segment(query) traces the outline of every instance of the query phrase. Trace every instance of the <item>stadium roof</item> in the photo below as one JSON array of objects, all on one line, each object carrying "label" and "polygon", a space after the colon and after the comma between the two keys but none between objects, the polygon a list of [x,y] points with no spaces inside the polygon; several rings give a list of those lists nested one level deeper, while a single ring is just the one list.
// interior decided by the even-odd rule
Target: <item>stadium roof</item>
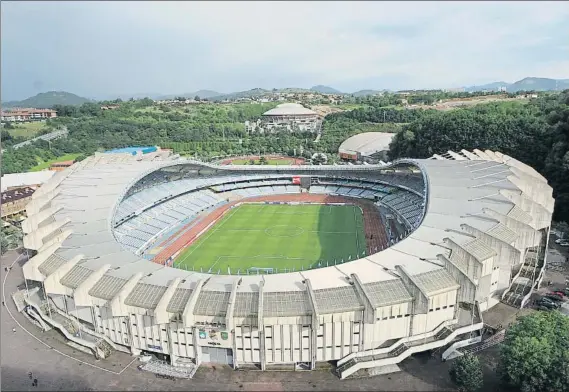
[{"label": "stadium roof", "polygon": [[[425,296],[458,288],[456,273],[467,271],[472,260],[482,261],[507,249],[518,254],[524,250],[527,234],[549,226],[554,200],[545,179],[533,169],[508,156],[490,151],[460,151],[418,160],[400,160],[388,165],[347,166],[229,166],[219,166],[172,157],[159,151],[145,155],[115,154],[96,154],[57,174],[34,194],[28,206],[28,219],[22,223],[25,247],[39,252],[23,266],[26,279],[46,282],[47,291],[78,295],[78,304],[89,295],[91,301],[98,299],[146,309],[186,310],[184,303],[192,303],[194,315],[225,315],[230,301],[227,292],[237,291],[236,312],[249,315],[262,302],[264,316],[306,315],[316,310],[321,313],[360,308],[349,285],[355,281],[363,286],[365,295],[375,307],[409,301],[413,294],[407,289],[410,281]],[[214,275],[177,269],[154,263],[130,252],[117,242],[112,231],[112,224],[120,201],[129,189],[142,178],[161,168],[184,171],[207,169],[217,175],[202,176],[202,181],[228,176],[262,173],[283,175],[304,174],[314,175],[331,173],[349,177],[373,173],[383,169],[395,170],[412,164],[420,169],[426,181],[426,211],[420,226],[405,238],[383,251],[332,267],[274,275]],[[317,306],[310,307],[309,301],[317,301]]]},{"label": "stadium roof", "polygon": [[276,116],[297,115],[317,115],[317,113],[299,104],[295,103],[285,103],[279,105],[275,108],[263,113],[263,116]]},{"label": "stadium roof", "polygon": [[395,135],[394,133],[370,132],[366,132],[351,137],[346,140],[340,145],[339,150],[340,153],[354,154],[359,153],[363,156],[368,156],[378,152],[387,150],[389,149],[389,145]]}]

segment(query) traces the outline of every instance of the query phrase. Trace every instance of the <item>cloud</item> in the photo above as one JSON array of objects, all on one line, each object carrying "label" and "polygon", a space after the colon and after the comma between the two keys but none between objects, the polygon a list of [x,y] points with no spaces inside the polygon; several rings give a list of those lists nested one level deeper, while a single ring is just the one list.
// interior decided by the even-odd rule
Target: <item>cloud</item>
[{"label": "cloud", "polygon": [[83,95],[96,96],[151,91],[171,93],[210,89],[228,92],[256,87],[309,87],[316,84],[327,84],[347,91],[368,88],[433,88],[477,84],[499,80],[514,81],[527,76],[568,78],[569,6],[566,2],[432,2],[56,2],[13,2],[2,4],[2,94],[14,98],[22,98],[37,92],[38,87],[71,91]]}]

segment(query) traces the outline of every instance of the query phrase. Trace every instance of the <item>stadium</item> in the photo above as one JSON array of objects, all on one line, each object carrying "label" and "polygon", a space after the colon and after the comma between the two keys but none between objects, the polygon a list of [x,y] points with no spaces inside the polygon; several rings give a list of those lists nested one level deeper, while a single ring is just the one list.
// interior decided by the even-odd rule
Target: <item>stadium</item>
[{"label": "stadium", "polygon": [[164,150],[141,153],[96,154],[55,175],[34,194],[22,226],[30,259],[23,267],[27,287],[18,294],[29,319],[38,325],[56,328],[70,341],[105,359],[115,351],[156,355],[177,369],[188,369],[189,378],[201,363],[227,364],[236,369],[314,369],[322,363],[332,362],[342,380],[363,369],[394,366],[413,354],[467,340],[484,327],[483,313],[501,301],[521,308],[542,279],[554,198],[546,180],[529,166],[499,152],[462,150],[426,159],[403,159],[380,165],[348,166],[221,166],[183,159]]}]

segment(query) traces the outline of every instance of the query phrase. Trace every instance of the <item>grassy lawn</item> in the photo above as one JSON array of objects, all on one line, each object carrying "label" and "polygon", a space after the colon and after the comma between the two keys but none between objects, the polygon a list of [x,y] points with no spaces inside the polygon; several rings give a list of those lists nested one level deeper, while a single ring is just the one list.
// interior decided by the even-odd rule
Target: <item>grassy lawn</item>
[{"label": "grassy lawn", "polygon": [[224,274],[252,274],[268,272],[283,272],[304,270],[337,264],[358,258],[365,250],[365,238],[363,230],[363,218],[361,210],[354,206],[244,204],[232,209],[197,240],[181,253],[173,265],[183,269]]},{"label": "grassy lawn", "polygon": [[23,137],[29,139],[35,137],[38,133],[46,128],[45,121],[39,121],[35,122],[30,122],[19,124],[12,124],[16,128],[8,130],[11,136],[16,137]]},{"label": "grassy lawn", "polygon": [[49,168],[52,163],[60,162],[64,161],[73,160],[82,154],[76,153],[72,154],[67,154],[62,156],[45,162],[38,158],[38,165],[32,168],[30,171],[34,172],[36,171],[40,171]]}]

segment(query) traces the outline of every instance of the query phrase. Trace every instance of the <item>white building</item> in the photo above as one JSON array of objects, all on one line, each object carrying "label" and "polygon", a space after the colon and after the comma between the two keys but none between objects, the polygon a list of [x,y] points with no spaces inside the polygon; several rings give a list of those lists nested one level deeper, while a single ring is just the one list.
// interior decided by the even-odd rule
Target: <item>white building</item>
[{"label": "white building", "polygon": [[[318,362],[336,361],[341,379],[363,369],[397,364],[414,353],[442,347],[483,327],[482,312],[502,301],[518,307],[523,306],[543,277],[545,254],[554,201],[551,188],[540,174],[522,163],[498,152],[462,150],[428,158],[399,160],[388,165],[342,166],[220,166],[156,155],[97,154],[57,174],[34,194],[28,206],[29,218],[23,222],[24,245],[33,256],[22,268],[31,292],[25,300],[37,317],[64,333],[68,339],[104,357],[114,350],[160,354],[176,366],[209,362],[228,364],[236,368],[256,366],[263,370],[302,364],[313,370]],[[139,256],[149,239],[202,210],[226,203],[227,194],[246,198],[256,195],[299,193],[301,186],[308,186],[302,192],[365,199],[388,211],[407,227],[405,232],[384,249],[374,249],[361,258],[329,267],[268,275],[227,275],[177,269]],[[308,185],[298,185],[298,177],[309,177]],[[45,307],[44,292],[49,298],[51,308]]]},{"label": "white building", "polygon": [[286,130],[290,132],[294,132],[298,131],[303,132],[320,132],[321,118],[317,113],[298,104],[294,103],[285,103],[279,105],[275,108],[263,113],[262,117],[257,128],[261,132],[273,132],[281,130]]},{"label": "white building", "polygon": [[378,160],[387,161],[388,157],[389,146],[395,135],[395,133],[374,132],[367,132],[355,135],[345,140],[340,146],[338,151],[340,158],[352,161]]}]

